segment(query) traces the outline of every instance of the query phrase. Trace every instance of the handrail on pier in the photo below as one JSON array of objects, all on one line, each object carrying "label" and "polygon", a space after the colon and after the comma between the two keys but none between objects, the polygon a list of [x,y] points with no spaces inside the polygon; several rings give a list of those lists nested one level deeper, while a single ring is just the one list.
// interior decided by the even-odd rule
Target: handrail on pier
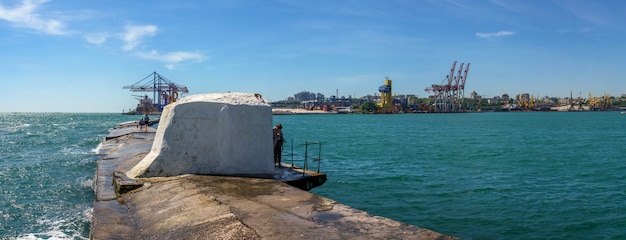
[{"label": "handrail on pier", "polygon": [[[291,151],[290,156],[291,154],[291,163],[292,167],[296,166],[294,161],[302,161],[302,169],[304,170],[302,173],[304,177],[305,172],[309,170],[309,160],[310,150],[316,150],[314,149],[309,149],[317,145],[317,157],[311,157],[312,161],[317,161],[317,173],[320,173],[321,161],[321,142],[319,142],[304,140],[304,143],[298,144],[294,144],[294,139],[291,139],[291,143],[290,145]],[[301,158],[300,159],[294,160],[295,157]],[[301,148],[304,147],[304,149]]]}]

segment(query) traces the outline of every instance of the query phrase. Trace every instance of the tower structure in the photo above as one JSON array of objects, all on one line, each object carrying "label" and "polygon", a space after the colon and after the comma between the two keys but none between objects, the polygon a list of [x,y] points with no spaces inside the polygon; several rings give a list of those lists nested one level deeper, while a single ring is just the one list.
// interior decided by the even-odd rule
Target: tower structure
[{"label": "tower structure", "polygon": [[387,113],[393,111],[392,92],[392,80],[387,77],[385,79],[385,84],[379,87],[379,91],[381,95],[380,100],[379,107],[381,111]]}]

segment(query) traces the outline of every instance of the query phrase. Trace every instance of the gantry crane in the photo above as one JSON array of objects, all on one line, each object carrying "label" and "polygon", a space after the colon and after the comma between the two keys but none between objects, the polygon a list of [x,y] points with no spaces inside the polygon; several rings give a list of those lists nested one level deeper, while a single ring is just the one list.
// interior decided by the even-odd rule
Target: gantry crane
[{"label": "gantry crane", "polygon": [[456,77],[454,75],[457,61],[454,61],[449,74],[444,79],[441,84],[434,84],[424,90],[427,92],[432,92],[435,100],[434,107],[435,105],[435,112],[459,112],[463,110],[462,101],[464,98],[464,92],[467,75],[469,69],[470,63],[468,63],[464,71],[463,70],[464,63],[461,64]]},{"label": "gantry crane", "polygon": [[[132,85],[124,86],[123,89],[129,89],[133,92],[152,92],[152,106],[160,112],[162,111],[164,106],[172,102],[175,102],[179,96],[179,94],[184,94],[188,93],[187,87],[176,83],[155,72],[154,72],[149,75],[141,80]],[[147,99],[147,94],[143,100]],[[144,112],[148,111],[144,108]]]}]

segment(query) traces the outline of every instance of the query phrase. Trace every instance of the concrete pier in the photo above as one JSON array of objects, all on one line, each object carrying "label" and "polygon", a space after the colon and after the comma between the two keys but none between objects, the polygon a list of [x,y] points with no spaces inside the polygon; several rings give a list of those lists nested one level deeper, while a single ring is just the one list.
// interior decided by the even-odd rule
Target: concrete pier
[{"label": "concrete pier", "polygon": [[239,93],[195,94],[165,107],[158,128],[138,129],[134,123],[120,125],[112,130],[100,147],[96,181],[96,192],[91,235],[92,239],[337,239],[453,239],[447,236],[425,229],[368,214],[306,191],[323,184],[326,180],[326,174],[302,170],[290,165],[274,166],[273,137],[281,135],[272,130],[271,108],[259,94]]},{"label": "concrete pier", "polygon": [[277,168],[272,178],[235,177],[225,176],[194,175],[190,174],[178,176],[135,179],[129,179],[122,174],[134,166],[149,153],[156,131],[152,127],[145,131],[131,125],[114,128],[100,147],[101,158],[97,161],[96,198],[94,207],[91,239],[293,239],[455,239],[433,231],[372,215],[286,184],[284,179],[289,179],[291,168]]}]

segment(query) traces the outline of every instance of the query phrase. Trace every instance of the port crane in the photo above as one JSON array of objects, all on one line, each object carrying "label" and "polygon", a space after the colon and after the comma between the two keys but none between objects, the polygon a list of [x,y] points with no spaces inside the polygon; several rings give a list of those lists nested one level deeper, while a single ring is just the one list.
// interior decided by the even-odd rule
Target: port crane
[{"label": "port crane", "polygon": [[470,63],[467,64],[465,69],[463,71],[464,63],[461,63],[459,70],[458,68],[457,76],[454,77],[457,61],[454,61],[449,74],[444,79],[441,84],[434,84],[424,90],[434,95],[431,97],[435,99],[435,112],[459,112],[463,110],[461,101],[464,99],[464,95],[465,85]]},{"label": "port crane", "polygon": [[[176,83],[159,74],[156,71],[137,82],[133,84],[128,86],[124,86],[123,89],[128,89],[133,92],[152,92],[152,99],[148,100],[151,101],[153,109],[159,112],[161,112],[166,105],[177,100],[180,94],[184,94],[188,93],[187,87]],[[150,112],[146,108],[142,108],[144,112]],[[145,99],[148,99],[147,94]]]}]

